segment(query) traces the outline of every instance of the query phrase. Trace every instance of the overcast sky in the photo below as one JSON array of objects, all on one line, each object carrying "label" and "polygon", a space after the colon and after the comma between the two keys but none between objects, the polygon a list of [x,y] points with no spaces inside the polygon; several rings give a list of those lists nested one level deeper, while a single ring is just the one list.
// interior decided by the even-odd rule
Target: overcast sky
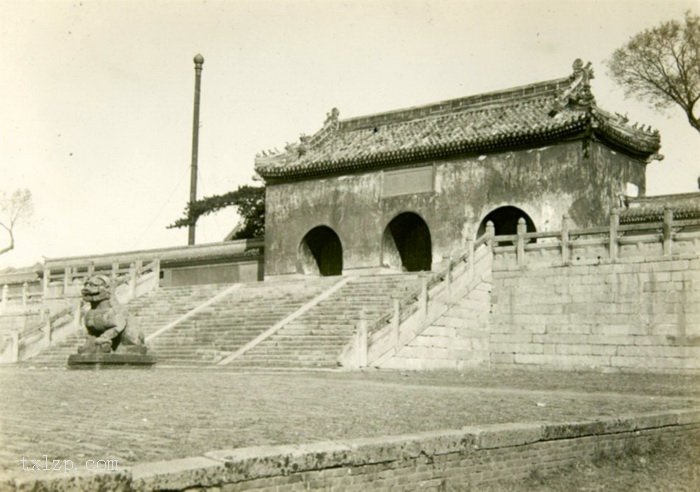
[{"label": "overcast sky", "polygon": [[[28,265],[47,258],[187,244],[187,229],[166,230],[165,226],[181,216],[189,191],[194,73],[193,56],[200,51],[205,58],[202,85],[198,196],[223,193],[251,181],[255,153],[318,131],[331,107],[338,107],[343,118],[455,98],[569,75],[574,58],[593,62],[596,77],[592,84],[599,106],[660,129],[665,160],[647,167],[647,194],[696,191],[700,165],[700,137],[675,108],[662,115],[633,100],[627,100],[608,78],[603,62],[632,35],[665,19],[681,19],[685,10],[700,12],[699,1],[589,0],[569,1],[319,1],[143,1],[0,1],[0,116],[0,189],[30,188],[34,196],[35,212],[32,222],[16,229],[16,250],[0,257],[0,267]],[[220,241],[236,224],[234,209],[226,209],[199,222],[197,243]]]}]

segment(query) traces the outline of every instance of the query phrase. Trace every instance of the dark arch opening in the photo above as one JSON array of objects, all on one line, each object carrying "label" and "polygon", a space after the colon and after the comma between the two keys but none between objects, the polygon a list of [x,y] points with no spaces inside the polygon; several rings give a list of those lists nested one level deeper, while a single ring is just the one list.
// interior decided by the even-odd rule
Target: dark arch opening
[{"label": "dark arch opening", "polygon": [[408,272],[429,271],[432,266],[432,248],[429,228],[423,219],[415,213],[407,212],[395,217],[387,226],[384,232],[382,249],[383,263],[386,266]]},{"label": "dark arch opening", "polygon": [[341,275],[343,267],[343,254],[341,242],[337,234],[330,228],[326,226],[318,226],[309,231],[303,238],[299,247],[299,251],[300,269],[302,273],[309,274],[314,274],[324,276]]},{"label": "dark arch opening", "polygon": [[526,227],[526,232],[537,232],[533,220],[522,210],[513,206],[504,206],[493,210],[484,218],[479,226],[477,234],[477,238],[481,237],[485,232],[487,222],[493,222],[496,236],[501,235],[510,235],[517,234],[517,225],[518,221],[521,217],[525,219]]}]

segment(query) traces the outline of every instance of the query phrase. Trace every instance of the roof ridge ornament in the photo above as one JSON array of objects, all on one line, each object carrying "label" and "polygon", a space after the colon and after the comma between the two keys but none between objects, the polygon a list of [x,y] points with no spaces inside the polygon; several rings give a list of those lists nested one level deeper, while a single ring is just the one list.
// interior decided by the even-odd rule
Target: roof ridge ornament
[{"label": "roof ridge ornament", "polygon": [[339,111],[337,107],[333,107],[330,112],[329,111],[326,115],[326,119],[324,122],[324,127],[330,125],[334,125],[338,123],[339,115]]},{"label": "roof ridge ornament", "polygon": [[585,66],[581,59],[577,58],[573,63],[572,67],[573,71],[569,78],[571,81],[570,85],[558,96],[554,106],[549,113],[550,118],[554,116],[571,104],[580,108],[589,109],[595,105],[595,98],[592,93],[591,89],[590,80],[594,78],[594,72],[590,61]]},{"label": "roof ridge ornament", "polygon": [[305,134],[301,134],[299,138],[299,143],[297,146],[298,155],[301,157],[302,156],[308,151],[308,148],[310,143],[310,139],[311,137]]},{"label": "roof ridge ornament", "polygon": [[304,153],[310,147],[317,145],[329,135],[336,132],[340,128],[339,115],[340,113],[337,107],[333,107],[326,115],[326,118],[321,129],[307,139],[306,142],[302,142],[305,147]]},{"label": "roof ridge ornament", "polygon": [[572,76],[574,80],[571,87],[573,91],[571,98],[572,102],[577,105],[589,108],[595,104],[595,98],[592,94],[590,80],[594,79],[594,73],[592,68],[592,64],[590,61],[584,66],[581,59],[576,59],[573,64],[573,72]]}]

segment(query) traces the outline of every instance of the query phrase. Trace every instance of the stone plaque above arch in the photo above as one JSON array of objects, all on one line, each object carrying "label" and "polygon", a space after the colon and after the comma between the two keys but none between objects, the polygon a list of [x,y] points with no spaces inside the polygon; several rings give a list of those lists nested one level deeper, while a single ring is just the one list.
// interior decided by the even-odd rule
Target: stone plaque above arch
[{"label": "stone plaque above arch", "polygon": [[430,192],[434,192],[434,170],[433,166],[422,166],[424,167],[400,169],[388,171],[384,171],[383,175],[382,198],[411,194]]}]

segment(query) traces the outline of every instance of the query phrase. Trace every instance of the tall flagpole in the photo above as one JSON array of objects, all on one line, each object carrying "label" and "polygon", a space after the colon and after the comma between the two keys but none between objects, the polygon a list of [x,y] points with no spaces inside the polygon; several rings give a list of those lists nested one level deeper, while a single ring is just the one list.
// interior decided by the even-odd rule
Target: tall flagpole
[{"label": "tall flagpole", "polygon": [[[197,173],[198,151],[199,123],[199,119],[201,76],[204,59],[200,53],[194,57],[195,71],[194,111],[193,118],[192,155],[191,160],[190,195],[189,200],[190,206],[197,200]],[[195,245],[195,231],[196,223],[191,223],[188,229],[188,245]]]}]

